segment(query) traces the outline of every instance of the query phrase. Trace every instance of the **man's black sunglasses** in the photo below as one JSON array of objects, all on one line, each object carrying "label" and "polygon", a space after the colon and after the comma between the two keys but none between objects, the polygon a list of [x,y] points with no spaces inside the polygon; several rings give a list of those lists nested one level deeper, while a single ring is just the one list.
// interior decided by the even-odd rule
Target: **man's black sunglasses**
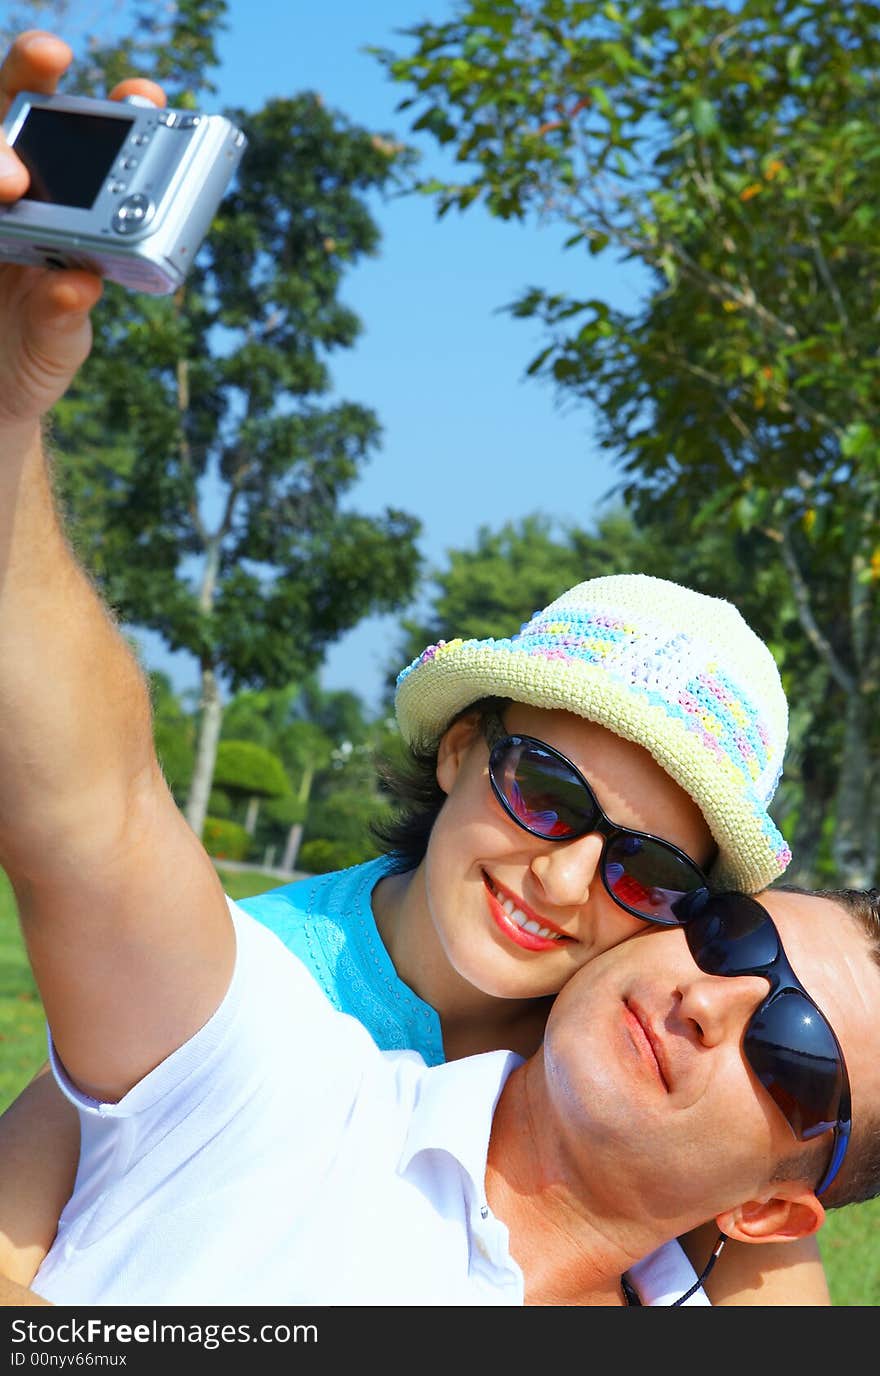
[{"label": "man's black sunglasses", "polygon": [[529,736],[507,733],[499,716],[491,714],[484,719],[483,732],[490,748],[489,777],[493,792],[509,817],[526,831],[545,840],[563,842],[594,833],[604,838],[599,870],[607,892],[619,906],[635,916],[662,925],[682,925],[693,902],[708,895],[708,881],[702,871],[686,853],[670,843],[652,835],[616,825],[605,815],[586,779],[569,759],[546,743]]},{"label": "man's black sunglasses", "polygon": [[843,1052],[831,1025],[798,979],[785,954],[776,926],[765,908],[755,899],[739,893],[716,894],[695,905],[684,931],[692,957],[699,968],[710,975],[727,976],[760,975],[769,981],[770,991],[748,1021],[742,1048],[751,1068],[781,1110],[798,1140],[808,1141],[832,1129],[834,1135],[829,1163],[816,1188],[817,1195],[827,1191],[841,1168],[851,1134],[851,1093]]},{"label": "man's black sunglasses", "polygon": [[[748,1021],[742,1049],[754,1073],[782,1112],[798,1141],[811,1140],[832,1128],[833,1134],[830,1160],[815,1189],[817,1196],[827,1191],[840,1171],[851,1136],[851,1093],[844,1055],[832,1027],[793,972],[770,914],[757,900],[745,895],[730,892],[698,900],[683,929],[694,961],[707,974],[722,976],[760,975],[769,981],[770,991]],[[671,1306],[680,1307],[703,1285],[718,1259],[727,1238],[721,1233],[704,1268],[694,1283]],[[642,1303],[626,1275],[621,1281],[627,1305]]]}]

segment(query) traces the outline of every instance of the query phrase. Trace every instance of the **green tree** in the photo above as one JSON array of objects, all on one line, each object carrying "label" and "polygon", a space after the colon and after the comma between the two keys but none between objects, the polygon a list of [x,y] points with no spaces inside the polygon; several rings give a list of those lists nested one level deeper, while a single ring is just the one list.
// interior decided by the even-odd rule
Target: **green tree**
[{"label": "green tree", "polygon": [[646,550],[626,513],[611,508],[600,516],[592,533],[536,513],[494,531],[487,525],[479,526],[473,547],[449,550],[447,566],[431,574],[432,592],[426,617],[404,619],[401,652],[388,683],[390,690],[400,666],[409,662],[427,646],[438,639],[508,637],[537,610],[577,582],[604,574],[635,571]]},{"label": "green tree", "polygon": [[247,801],[246,815],[243,824],[249,836],[254,835],[261,799],[280,799],[292,792],[282,761],[267,748],[249,741],[224,739],[218,743],[212,780],[227,794]]},{"label": "green tree", "polygon": [[227,736],[240,736],[274,752],[283,764],[291,783],[288,793],[267,802],[261,811],[257,839],[267,853],[280,854],[279,868],[291,872],[297,867],[300,845],[306,837],[326,841],[324,856],[335,855],[340,866],[367,857],[369,820],[382,805],[372,759],[374,725],[366,718],[361,700],[351,691],[324,691],[314,676],[307,677],[303,683],[278,690],[240,692],[230,702],[224,714],[220,750]]},{"label": "green tree", "polygon": [[450,551],[447,566],[432,573],[425,614],[404,622],[405,644],[401,662],[408,662],[428,644],[442,639],[508,637],[534,612],[575,582],[605,574],[638,572],[677,581],[709,595],[732,600],[770,648],[782,670],[783,683],[793,704],[785,774],[772,806],[774,817],[794,849],[791,879],[811,884],[832,879],[826,805],[840,731],[832,700],[827,699],[825,674],[802,630],[782,565],[761,559],[763,537],[756,531],[721,532],[710,525],[676,539],[663,512],[652,520],[648,512],[638,522],[621,507],[609,507],[589,531],[534,515],[495,531],[480,529],[473,547]]},{"label": "green tree", "polygon": [[526,289],[511,310],[544,322],[548,340],[530,370],[599,410],[603,441],[620,460],[627,496],[641,513],[663,514],[682,540],[695,521],[754,535],[755,566],[778,565],[800,624],[793,664],[810,645],[819,707],[811,726],[839,751],[836,771],[809,770],[835,798],[833,866],[839,881],[872,883],[880,838],[880,739],[873,706],[880,681],[880,569],[876,327],[880,258],[875,222],[880,181],[874,115],[880,84],[880,6],[815,0],[788,7],[771,0],[685,5],[669,0],[642,0],[624,7],[587,0],[539,0],[526,8],[512,0],[457,5],[454,20],[409,29],[410,51],[382,56],[392,76],[409,88],[416,124],[453,150],[462,176],[421,183],[443,212],[480,202],[501,219],[540,216],[568,227],[568,248],[641,263],[647,280],[643,303],[632,312],[599,300]]},{"label": "green tree", "polygon": [[284,759],[280,743],[284,731],[297,714],[301,690],[299,684],[291,684],[280,688],[256,690],[242,689],[225,706],[220,739],[238,739],[250,741],[273,751]]},{"label": "green tree", "polygon": [[387,819],[391,806],[382,784],[378,765],[389,757],[389,749],[399,749],[402,743],[393,718],[382,714],[372,721],[361,717],[360,729],[342,729],[344,716],[349,716],[351,705],[331,702],[323,719],[327,728],[335,718],[335,746],[324,766],[315,774],[309,808],[303,832],[300,861],[303,868],[315,872],[348,866],[373,858],[379,851],[371,829],[373,823]]},{"label": "green tree", "polygon": [[[315,668],[328,644],[370,612],[394,610],[410,596],[418,567],[416,519],[397,509],[365,517],[342,503],[380,441],[379,421],[366,406],[329,400],[331,354],[355,342],[361,323],[338,297],[343,276],[362,256],[376,253],[380,236],[368,203],[390,185],[403,155],[396,145],[326,109],[318,95],[305,93],[271,100],[260,111],[227,111],[250,140],[241,167],[184,287],[171,297],[138,297],[108,283],[96,317],[93,355],[54,417],[63,499],[72,517],[78,549],[123,621],[157,631],[171,649],[188,651],[200,665],[201,700],[195,761],[187,803],[188,821],[201,835],[222,719],[222,690],[283,685]],[[139,20],[131,36],[106,48],[95,44],[79,70],[79,90],[110,86],[124,71],[156,76],[175,105],[205,104],[225,0],[181,0],[170,8],[134,7]]]},{"label": "green tree", "polygon": [[153,732],[158,757],[167,783],[179,803],[186,797],[192,774],[195,750],[196,724],[194,717],[174,691],[170,678],[163,671],[149,671],[153,713]]},{"label": "green tree", "polygon": [[285,758],[290,761],[296,784],[290,796],[268,810],[269,819],[287,828],[285,844],[281,860],[281,868],[290,871],[295,868],[309,808],[315,776],[332,758],[334,743],[318,722],[298,718],[288,724],[279,742]]}]

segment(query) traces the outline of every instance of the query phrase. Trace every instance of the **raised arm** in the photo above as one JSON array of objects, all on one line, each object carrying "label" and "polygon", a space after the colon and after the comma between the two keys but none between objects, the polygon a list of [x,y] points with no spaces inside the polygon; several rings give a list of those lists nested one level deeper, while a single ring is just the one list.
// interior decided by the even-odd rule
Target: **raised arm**
[{"label": "raised arm", "polygon": [[[14,886],[24,937],[58,1052],[74,1082],[96,1097],[114,1100],[207,1021],[226,991],[234,957],[234,937],[220,881],[204,849],[174,804],[156,761],[147,684],[128,646],[70,551],[55,506],[40,425],[87,355],[91,340],[89,313],[100,297],[101,283],[89,273],[6,266],[0,268],[0,862]],[[0,69],[0,115],[20,89],[52,90],[70,60],[69,48],[54,37],[33,32],[17,40]],[[26,190],[27,173],[22,169],[0,183],[0,200],[12,201]],[[164,99],[153,83],[135,82],[116,88],[114,95],[136,92]]]}]

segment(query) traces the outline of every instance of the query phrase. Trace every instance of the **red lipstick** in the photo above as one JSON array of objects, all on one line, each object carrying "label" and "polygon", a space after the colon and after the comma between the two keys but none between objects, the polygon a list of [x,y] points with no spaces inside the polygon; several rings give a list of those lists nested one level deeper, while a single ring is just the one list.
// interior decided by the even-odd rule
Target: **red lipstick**
[{"label": "red lipstick", "polygon": [[[490,915],[498,928],[506,938],[522,949],[535,952],[557,949],[571,938],[554,924],[532,910],[519,898],[484,874],[484,879]],[[543,928],[559,935],[555,937],[547,937],[525,930],[503,907],[503,899],[508,899],[527,919],[533,921]]]}]

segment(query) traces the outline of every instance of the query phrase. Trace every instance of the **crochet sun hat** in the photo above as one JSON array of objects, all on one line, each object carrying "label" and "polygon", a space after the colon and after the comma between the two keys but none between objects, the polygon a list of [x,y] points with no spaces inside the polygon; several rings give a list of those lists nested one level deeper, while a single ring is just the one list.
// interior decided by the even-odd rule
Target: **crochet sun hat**
[{"label": "crochet sun hat", "polygon": [[784,873],[792,854],[767,811],[781,774],[788,729],[788,707],[777,666],[770,652],[733,604],[648,575],[629,574],[592,578],[564,592],[507,639],[457,639],[429,646],[398,675],[395,699],[396,716],[405,741],[417,750],[432,749],[456,715],[482,697],[497,696],[541,708],[563,709],[593,721],[647,749],[654,759],[698,804],[719,850],[708,877],[715,887],[756,893]]}]

